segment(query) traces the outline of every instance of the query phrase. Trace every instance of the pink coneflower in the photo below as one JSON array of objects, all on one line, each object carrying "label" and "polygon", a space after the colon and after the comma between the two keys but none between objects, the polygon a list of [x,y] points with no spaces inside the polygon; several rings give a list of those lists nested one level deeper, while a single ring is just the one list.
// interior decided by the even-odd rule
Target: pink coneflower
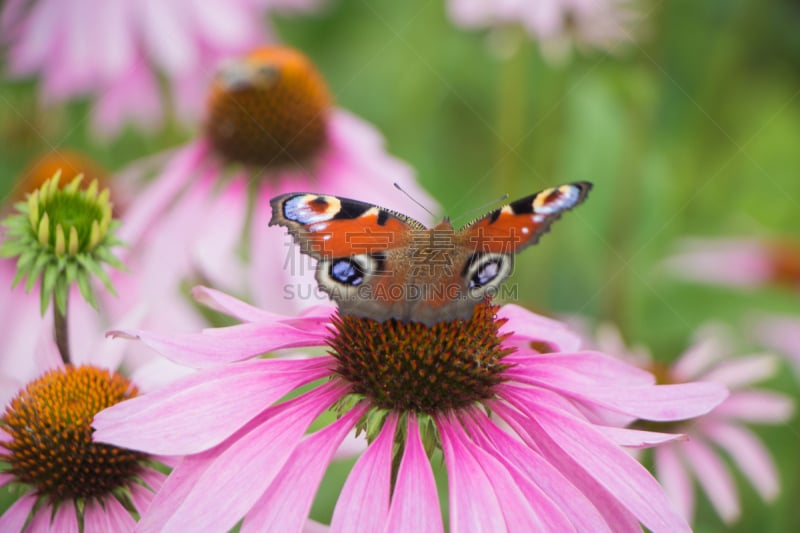
[{"label": "pink coneflower", "polygon": [[[391,183],[396,182],[426,206],[435,204],[416,184],[408,166],[385,153],[382,138],[371,126],[342,110],[331,107],[331,97],[324,80],[304,54],[286,47],[265,47],[225,64],[214,79],[208,99],[208,120],[201,138],[177,150],[124,218],[120,237],[132,245],[131,254],[138,257],[138,264],[129,265],[136,272],[149,271],[154,294],[165,294],[187,278],[250,296],[254,302],[266,308],[287,312],[327,300],[315,287],[313,266],[276,232],[265,231],[270,219],[270,198],[282,192],[309,189],[331,194],[344,194],[358,189],[360,199],[377,203],[401,196]],[[164,244],[157,253],[153,248],[154,238]]]},{"label": "pink coneflower", "polygon": [[540,42],[556,57],[564,54],[570,43],[606,49],[612,49],[621,43],[631,39],[628,28],[634,16],[629,0],[543,0],[532,2],[521,0],[448,0],[448,11],[456,24],[469,28],[521,25],[530,36]]},{"label": "pink coneflower", "polygon": [[696,238],[685,240],[676,253],[665,261],[665,266],[670,272],[693,281],[746,288],[774,285],[800,289],[800,244],[791,241],[765,240],[749,238],[730,238],[710,239]]},{"label": "pink coneflower", "polygon": [[[0,518],[0,531],[80,531],[132,531],[135,523],[133,513],[142,513],[165,478],[147,454],[92,442],[91,420],[97,412],[118,402],[136,396],[138,388],[116,371],[121,360],[119,350],[114,348],[74,351],[72,364],[65,365],[52,339],[52,332],[39,321],[34,321],[39,327],[38,335],[33,335],[37,348],[24,353],[7,351],[3,355],[3,362],[14,362],[12,375],[0,375],[0,393],[4,407],[0,425],[0,457],[7,466],[0,476],[0,484],[13,486],[19,498]],[[33,334],[33,325],[24,324],[24,331]],[[35,304],[38,313],[38,298],[28,296]],[[71,318],[87,318],[81,314],[72,313]],[[20,349],[18,344],[5,348]],[[24,368],[19,363],[30,361]]]},{"label": "pink coneflower", "polygon": [[[478,304],[471,319],[426,325],[392,320],[382,322],[340,314],[328,306],[315,307],[294,318],[263,311],[213,290],[195,289],[200,300],[245,322],[239,325],[174,336],[132,330],[113,334],[134,337],[179,363],[205,368],[192,376],[154,392],[117,405],[95,416],[96,440],[160,455],[187,455],[170,476],[139,524],[140,531],[226,531],[244,517],[241,531],[298,531],[304,524],[320,481],[340,441],[354,426],[366,433],[371,444],[349,472],[330,523],[332,531],[442,531],[443,522],[429,457],[437,449],[443,452],[449,482],[449,526],[452,531],[553,530],[640,531],[640,523],[654,531],[686,531],[689,526],[672,508],[657,482],[621,446],[643,447],[671,440],[680,436],[596,425],[584,413],[604,411],[661,421],[685,419],[705,413],[725,397],[724,386],[708,383],[656,386],[652,375],[597,352],[577,351],[578,338],[560,324],[513,305]],[[325,345],[329,355],[294,360],[264,359],[258,355],[282,349]],[[339,415],[335,421],[309,434],[310,424],[329,409]],[[548,346],[552,353],[541,354],[531,346]],[[306,392],[287,400],[285,395],[300,388]]]},{"label": "pink coneflower", "polygon": [[48,102],[58,102],[80,96],[89,96],[95,99],[93,118],[94,125],[105,132],[116,132],[126,120],[148,128],[157,125],[164,117],[160,95],[159,78],[167,81],[176,112],[184,118],[197,116],[202,106],[202,91],[220,60],[240,53],[265,41],[268,36],[263,20],[265,12],[277,10],[307,10],[320,2],[310,0],[241,0],[224,2],[204,0],[122,0],[98,3],[84,0],[8,0],[0,12],[0,44],[8,46],[8,67],[13,76],[40,76],[42,97]]},{"label": "pink coneflower", "polygon": [[[734,358],[725,358],[730,351],[721,329],[709,327],[700,331],[694,344],[669,367],[657,363],[641,348],[631,355],[620,352],[626,360],[654,372],[660,383],[681,383],[698,380],[723,384],[731,390],[730,396],[710,413],[679,424],[670,424],[670,429],[684,433],[689,437],[686,441],[674,441],[658,447],[653,451],[656,475],[683,516],[690,521],[693,515],[695,498],[691,477],[695,478],[724,522],[729,525],[739,519],[740,507],[735,482],[719,451],[724,451],[765,501],[773,501],[779,493],[779,482],[776,469],[768,451],[745,424],[783,424],[792,416],[794,407],[791,398],[776,392],[750,387],[754,384],[774,376],[778,369],[778,359],[770,355],[756,355]],[[623,346],[619,334],[615,329],[605,326],[600,349],[610,345]],[[638,422],[633,426],[658,431],[662,429],[658,423]]]}]

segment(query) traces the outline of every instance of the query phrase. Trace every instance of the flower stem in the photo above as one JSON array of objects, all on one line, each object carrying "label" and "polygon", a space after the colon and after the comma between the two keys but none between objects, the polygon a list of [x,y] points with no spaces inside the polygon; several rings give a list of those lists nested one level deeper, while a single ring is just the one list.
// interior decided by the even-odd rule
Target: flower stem
[{"label": "flower stem", "polygon": [[67,316],[67,312],[62,313],[56,304],[55,297],[53,302],[54,318],[54,331],[55,341],[63,362],[67,365],[71,364],[71,358],[69,346],[68,323]]}]

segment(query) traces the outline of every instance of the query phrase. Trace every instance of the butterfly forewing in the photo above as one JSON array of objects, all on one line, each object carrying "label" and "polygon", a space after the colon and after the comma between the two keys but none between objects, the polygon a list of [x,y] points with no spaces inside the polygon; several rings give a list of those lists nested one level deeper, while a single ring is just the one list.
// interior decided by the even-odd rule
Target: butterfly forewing
[{"label": "butterfly forewing", "polygon": [[553,222],[559,219],[562,214],[583,202],[592,186],[590,182],[577,182],[544,190],[504,206],[469,224],[460,230],[475,253],[486,253],[509,254],[516,253],[523,248],[536,243],[542,234],[546,233]]}]

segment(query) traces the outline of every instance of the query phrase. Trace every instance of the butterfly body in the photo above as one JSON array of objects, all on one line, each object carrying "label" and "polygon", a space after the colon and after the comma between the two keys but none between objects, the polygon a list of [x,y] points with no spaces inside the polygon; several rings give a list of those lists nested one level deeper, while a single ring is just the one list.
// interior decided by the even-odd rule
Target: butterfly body
[{"label": "butterfly body", "polygon": [[563,212],[581,203],[592,186],[586,181],[545,190],[499,208],[456,231],[447,218],[430,229],[408,216],[366,203],[333,196],[308,193],[290,193],[271,199],[273,214],[270,224],[286,226],[302,251],[318,260],[316,278],[321,289],[337,303],[342,313],[382,320],[393,319],[433,324],[437,322],[469,318],[476,304],[496,291],[513,270],[513,254],[536,241]]}]

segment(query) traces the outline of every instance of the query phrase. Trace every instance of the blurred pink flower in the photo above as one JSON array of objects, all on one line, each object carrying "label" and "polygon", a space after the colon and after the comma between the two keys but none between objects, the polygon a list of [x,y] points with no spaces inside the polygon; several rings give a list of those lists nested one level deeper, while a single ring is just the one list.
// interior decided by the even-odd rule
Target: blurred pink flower
[{"label": "blurred pink flower", "polygon": [[[616,348],[623,359],[655,373],[660,383],[711,382],[722,384],[731,391],[728,398],[708,414],[682,423],[669,425],[670,430],[684,432],[689,438],[685,441],[673,441],[654,449],[654,464],[657,477],[683,516],[691,522],[694,511],[695,497],[690,476],[695,478],[724,522],[729,525],[738,519],[741,511],[735,481],[721,456],[720,450],[726,453],[765,501],[773,501],[779,493],[778,473],[768,451],[745,424],[782,424],[790,419],[795,408],[792,399],[782,394],[750,386],[776,375],[779,361],[776,357],[764,354],[733,358],[725,358],[732,351],[726,339],[730,334],[718,326],[710,326],[700,330],[694,344],[669,367],[653,360],[647,352],[640,348],[628,353],[618,349],[624,345],[617,329],[606,325],[600,328],[596,341],[599,349]],[[639,422],[633,426],[658,431],[661,425],[647,422]]]},{"label": "blurred pink flower", "polygon": [[749,238],[694,238],[684,240],[676,253],[667,259],[664,264],[668,271],[686,279],[704,283],[724,285],[746,288],[775,284],[800,289],[800,246],[796,243],[764,240]]},{"label": "blurred pink flower", "polygon": [[[341,109],[328,109],[327,87],[303,54],[285,47],[259,48],[236,61],[228,62],[218,75],[209,97],[210,115],[214,116],[203,137],[175,150],[124,217],[120,237],[130,244],[131,267],[154,297],[176,291],[182,281],[202,282],[242,296],[262,307],[281,312],[289,312],[328,300],[314,282],[315,265],[278,232],[266,230],[271,216],[269,199],[280,193],[306,190],[324,194],[355,195],[359,200],[395,206],[405,198],[392,185],[398,183],[417,200],[435,209],[435,202],[416,184],[410,167],[385,152],[383,139],[372,126]],[[420,209],[412,204],[408,210],[413,214]]]},{"label": "blurred pink flower", "polygon": [[763,313],[749,318],[750,330],[755,340],[769,349],[779,352],[788,356],[790,361],[800,376],[800,317],[795,315],[779,315]]},{"label": "blurred pink flower", "polygon": [[8,47],[8,68],[13,77],[39,76],[41,80],[41,95],[46,102],[58,102],[87,95],[95,100],[92,119],[94,127],[104,133],[116,133],[126,121],[132,121],[144,128],[151,128],[160,124],[164,117],[160,93],[159,79],[168,81],[172,105],[180,118],[196,120],[202,107],[205,87],[220,60],[240,53],[269,39],[264,19],[265,13],[277,10],[310,10],[320,3],[313,0],[112,0],[101,2],[86,0],[7,0],[0,11],[0,43]]},{"label": "blurred pink flower", "polygon": [[629,28],[635,16],[629,0],[541,0],[537,1],[517,0],[448,0],[448,10],[451,17],[458,25],[469,28],[521,25],[532,38],[540,42],[548,53],[556,59],[568,52],[570,43],[606,49],[612,49],[623,42],[631,39]]},{"label": "blurred pink flower", "polygon": [[[562,325],[510,304],[501,308],[481,303],[470,320],[440,323],[435,326],[337,316],[333,307],[318,306],[292,318],[263,311],[213,290],[198,288],[194,294],[209,306],[243,320],[243,324],[186,335],[163,335],[137,330],[115,333],[137,339],[177,362],[205,369],[161,390],[119,404],[95,416],[96,439],[161,455],[188,454],[172,473],[139,524],[141,531],[228,530],[244,517],[241,532],[298,530],[304,523],[318,486],[340,441],[354,426],[366,430],[372,442],[348,475],[333,515],[331,531],[442,531],[441,509],[426,448],[441,447],[448,475],[451,530],[640,531],[639,521],[652,531],[689,531],[651,475],[619,446],[649,447],[681,436],[596,425],[582,415],[582,409],[601,409],[658,421],[684,419],[705,413],[725,398],[725,388],[714,383],[655,386],[653,376],[601,353],[577,351],[578,338]],[[258,355],[281,349],[328,345],[331,355],[295,360],[262,359]],[[309,425],[329,408],[340,415],[334,422],[310,434]],[[555,353],[540,354],[531,345],[549,345]],[[299,396],[276,403],[301,386],[307,391]],[[399,468],[393,478],[393,448]],[[441,353],[443,344],[450,344],[447,359]]]}]

